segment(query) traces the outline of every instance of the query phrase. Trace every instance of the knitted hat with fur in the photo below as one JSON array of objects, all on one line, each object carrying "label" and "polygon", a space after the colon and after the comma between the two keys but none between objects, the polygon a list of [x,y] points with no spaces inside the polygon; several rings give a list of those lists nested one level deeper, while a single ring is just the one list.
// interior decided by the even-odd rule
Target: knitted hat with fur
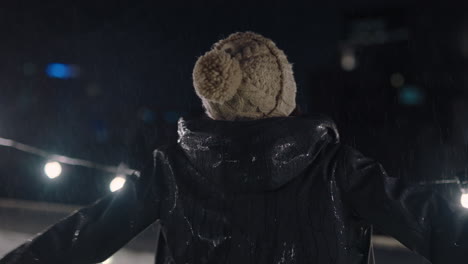
[{"label": "knitted hat with fur", "polygon": [[296,86],[291,65],[282,50],[278,49],[273,41],[253,32],[239,32],[215,43],[212,49],[198,59],[193,70],[193,83],[197,94],[201,99],[206,112],[209,117],[216,120],[244,120],[274,117],[289,116],[295,108]]}]

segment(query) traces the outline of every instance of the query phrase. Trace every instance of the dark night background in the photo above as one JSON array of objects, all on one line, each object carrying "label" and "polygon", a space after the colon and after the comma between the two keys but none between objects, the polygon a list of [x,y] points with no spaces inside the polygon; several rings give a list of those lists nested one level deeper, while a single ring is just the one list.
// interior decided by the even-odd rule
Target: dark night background
[{"label": "dark night background", "polygon": [[[338,124],[343,141],[356,147],[367,155],[380,160],[389,173],[403,177],[409,181],[422,181],[451,178],[467,164],[466,145],[468,141],[467,99],[468,81],[468,23],[463,6],[439,7],[420,2],[399,1],[391,3],[364,1],[350,1],[346,3],[296,4],[274,1],[261,5],[232,3],[228,6],[207,3],[166,7],[149,1],[116,1],[111,3],[79,1],[12,1],[0,4],[0,137],[12,139],[55,153],[115,166],[122,162],[138,170],[151,158],[153,148],[177,140],[176,125],[179,116],[196,116],[202,114],[201,105],[193,90],[191,76],[194,63],[216,41],[236,31],[254,31],[273,39],[293,63],[298,87],[298,103],[305,114],[318,112],[331,116]],[[43,173],[44,158],[0,146],[0,197],[7,198],[77,204],[87,204],[108,193],[108,185],[115,175],[81,167],[63,165],[64,171],[61,177],[50,181]],[[50,63],[73,64],[79,69],[79,76],[67,79],[50,78],[45,71]],[[355,69],[346,68],[350,58],[356,61]]]}]

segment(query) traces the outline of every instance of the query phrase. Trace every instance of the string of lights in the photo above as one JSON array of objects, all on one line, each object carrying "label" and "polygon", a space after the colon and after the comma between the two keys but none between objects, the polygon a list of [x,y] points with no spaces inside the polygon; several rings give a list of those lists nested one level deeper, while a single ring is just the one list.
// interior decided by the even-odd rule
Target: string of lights
[{"label": "string of lights", "polygon": [[80,166],[103,171],[117,175],[110,184],[110,190],[113,192],[122,188],[126,180],[126,176],[133,175],[140,176],[140,172],[129,168],[123,163],[118,166],[109,166],[82,159],[73,158],[48,152],[42,149],[29,145],[18,142],[14,140],[0,137],[0,146],[11,148],[24,152],[45,158],[47,162],[44,167],[45,174],[51,179],[53,179],[60,176],[62,172],[62,168],[61,164],[65,164],[75,166]]},{"label": "string of lights", "polygon": [[459,178],[455,178],[453,179],[448,179],[429,181],[421,182],[418,184],[423,185],[436,185],[455,184],[461,186],[461,189],[462,193],[460,198],[460,202],[462,206],[463,207],[467,209],[468,209],[468,190],[467,185],[468,187],[468,182],[460,180]]},{"label": "string of lights", "polygon": [[[48,160],[44,167],[44,171],[47,176],[52,179],[60,176],[62,171],[61,163],[64,164],[76,166],[80,166],[112,173],[117,175],[110,184],[110,190],[114,192],[122,188],[126,181],[126,176],[131,175],[141,176],[139,171],[128,168],[122,163],[118,166],[111,166],[99,164],[91,161],[64,156],[51,153],[36,147],[21,143],[13,140],[0,137],[0,146],[12,148],[24,152],[40,156]],[[447,179],[443,180],[437,180],[418,183],[423,185],[432,184],[430,185],[447,184],[468,184],[465,182],[461,182],[460,179]],[[463,190],[460,200],[460,202],[463,207],[468,209],[468,191]]]}]

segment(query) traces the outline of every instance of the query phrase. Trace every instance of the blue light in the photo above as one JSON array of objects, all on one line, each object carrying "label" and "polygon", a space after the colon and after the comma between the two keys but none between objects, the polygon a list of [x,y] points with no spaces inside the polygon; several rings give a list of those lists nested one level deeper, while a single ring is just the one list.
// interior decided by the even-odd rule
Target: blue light
[{"label": "blue light", "polygon": [[179,113],[171,111],[167,112],[166,111],[163,115],[164,120],[169,123],[177,123],[179,119],[182,116]]},{"label": "blue light", "polygon": [[109,133],[106,125],[104,121],[102,120],[93,120],[92,123],[92,127],[94,128],[96,137],[96,140],[101,143],[108,141],[109,137]]},{"label": "blue light", "polygon": [[48,64],[46,71],[47,75],[52,78],[65,79],[71,78],[73,75],[73,71],[71,66],[66,64],[58,63],[50,63],[52,64]]},{"label": "blue light", "polygon": [[425,98],[423,97],[425,97],[422,91],[417,87],[408,85],[401,88],[399,95],[399,101],[401,104],[410,105],[419,105],[423,103]]},{"label": "blue light", "polygon": [[142,113],[141,118],[145,123],[149,123],[150,124],[155,122],[156,118],[155,113],[149,109],[145,108]]}]

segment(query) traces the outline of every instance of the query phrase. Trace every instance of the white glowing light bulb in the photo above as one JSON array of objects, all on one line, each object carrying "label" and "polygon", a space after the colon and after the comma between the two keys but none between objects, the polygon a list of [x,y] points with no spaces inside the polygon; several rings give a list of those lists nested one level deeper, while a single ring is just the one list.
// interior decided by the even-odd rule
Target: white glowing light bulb
[{"label": "white glowing light bulb", "polygon": [[118,176],[114,178],[110,184],[110,189],[113,193],[114,192],[122,188],[124,185],[126,181],[125,177],[121,175],[118,175]]},{"label": "white glowing light bulb", "polygon": [[461,195],[461,199],[460,200],[461,204],[463,207],[468,209],[468,193],[465,193]]},{"label": "white glowing light bulb", "polygon": [[101,263],[104,264],[111,264],[113,262],[113,258],[111,257],[109,258],[103,262]]},{"label": "white glowing light bulb", "polygon": [[53,179],[61,175],[62,169],[62,167],[59,162],[55,162],[55,161],[53,162],[48,162],[44,167],[44,171],[48,178]]}]

